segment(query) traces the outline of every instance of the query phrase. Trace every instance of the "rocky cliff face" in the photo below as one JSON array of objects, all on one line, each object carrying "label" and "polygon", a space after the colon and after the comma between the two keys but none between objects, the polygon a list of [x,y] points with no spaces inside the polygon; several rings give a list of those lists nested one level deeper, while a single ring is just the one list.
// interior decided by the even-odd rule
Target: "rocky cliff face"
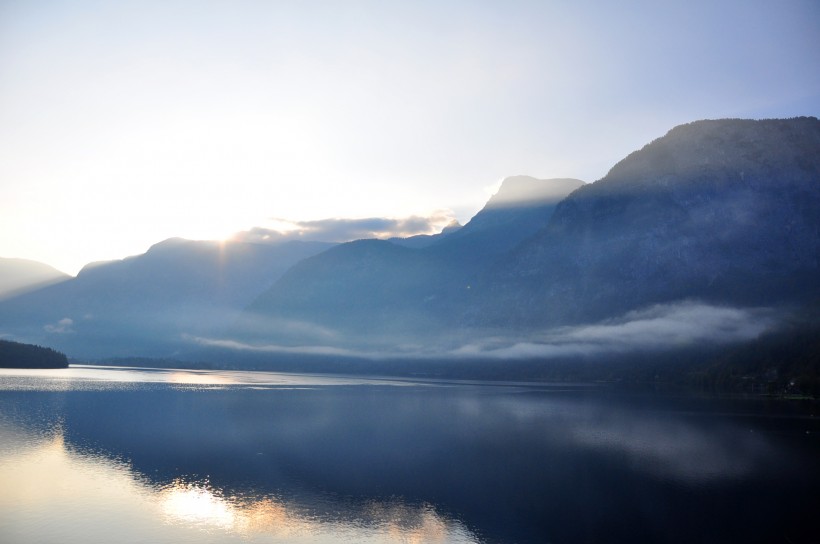
[{"label": "rocky cliff face", "polygon": [[801,303],[820,296],[820,124],[814,117],[786,120],[734,120],[702,121],[680,126],[619,162],[602,180],[581,188],[559,204],[548,226],[516,249],[513,255],[481,280],[479,302],[464,311],[467,323],[527,327],[607,318],[644,305],[694,298],[719,303],[758,305]]}]

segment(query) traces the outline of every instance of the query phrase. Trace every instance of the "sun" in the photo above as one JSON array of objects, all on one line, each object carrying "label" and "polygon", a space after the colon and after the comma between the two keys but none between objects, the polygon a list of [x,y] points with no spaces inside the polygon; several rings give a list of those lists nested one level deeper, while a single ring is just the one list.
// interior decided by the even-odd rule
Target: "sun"
[{"label": "sun", "polygon": [[197,217],[189,218],[184,225],[180,225],[179,234],[180,237],[192,240],[204,240],[220,242],[224,244],[232,240],[238,232],[249,229],[254,226],[247,218],[235,217],[223,214],[219,216],[214,214],[206,217]]}]

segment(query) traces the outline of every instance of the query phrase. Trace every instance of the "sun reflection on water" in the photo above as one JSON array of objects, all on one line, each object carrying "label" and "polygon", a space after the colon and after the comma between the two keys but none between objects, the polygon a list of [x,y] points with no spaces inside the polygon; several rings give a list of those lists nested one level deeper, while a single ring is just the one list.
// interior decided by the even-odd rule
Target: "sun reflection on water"
[{"label": "sun reflection on water", "polygon": [[176,480],[158,492],[158,500],[166,523],[194,527],[205,530],[220,529],[247,539],[263,538],[289,542],[304,540],[314,542],[332,542],[342,540],[362,542],[443,543],[458,542],[469,543],[477,542],[473,535],[464,527],[439,515],[431,505],[416,506],[408,505],[398,500],[387,502],[372,501],[354,512],[338,512],[334,515],[319,515],[286,503],[273,497],[250,498],[228,497],[207,482],[194,483]]},{"label": "sun reflection on water", "polygon": [[237,513],[230,503],[205,486],[187,483],[177,480],[158,493],[158,503],[168,522],[176,523],[180,522],[198,526],[211,526],[226,529],[233,529],[236,523]]}]

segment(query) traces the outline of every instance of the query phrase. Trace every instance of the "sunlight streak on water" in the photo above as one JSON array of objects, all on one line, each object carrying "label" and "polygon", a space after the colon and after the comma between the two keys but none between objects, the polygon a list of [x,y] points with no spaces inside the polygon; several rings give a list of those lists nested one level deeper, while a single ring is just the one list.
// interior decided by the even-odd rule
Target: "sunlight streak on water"
[{"label": "sunlight streak on water", "polygon": [[71,365],[66,369],[0,369],[0,390],[33,390],[56,391],[108,389],[123,389],[133,385],[158,384],[170,384],[180,386],[200,386],[205,387],[234,386],[275,387],[354,385],[413,386],[420,383],[409,380],[363,377],[308,375],[258,371],[229,371],[207,370],[168,369],[88,365]]}]

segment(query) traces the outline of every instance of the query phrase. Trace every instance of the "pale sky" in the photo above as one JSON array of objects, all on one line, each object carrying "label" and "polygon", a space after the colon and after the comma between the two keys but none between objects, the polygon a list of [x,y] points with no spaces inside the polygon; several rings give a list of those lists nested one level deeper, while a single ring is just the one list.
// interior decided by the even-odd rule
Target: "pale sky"
[{"label": "pale sky", "polygon": [[153,243],[172,236],[209,240],[284,219],[299,222],[336,218],[454,217],[465,223],[483,204],[501,179],[514,174],[598,180],[620,159],[680,123],[706,118],[820,116],[820,1],[585,1],[273,1],[228,0],[92,1],[0,0],[0,256],[37,259],[73,274],[88,262],[142,253]]}]

